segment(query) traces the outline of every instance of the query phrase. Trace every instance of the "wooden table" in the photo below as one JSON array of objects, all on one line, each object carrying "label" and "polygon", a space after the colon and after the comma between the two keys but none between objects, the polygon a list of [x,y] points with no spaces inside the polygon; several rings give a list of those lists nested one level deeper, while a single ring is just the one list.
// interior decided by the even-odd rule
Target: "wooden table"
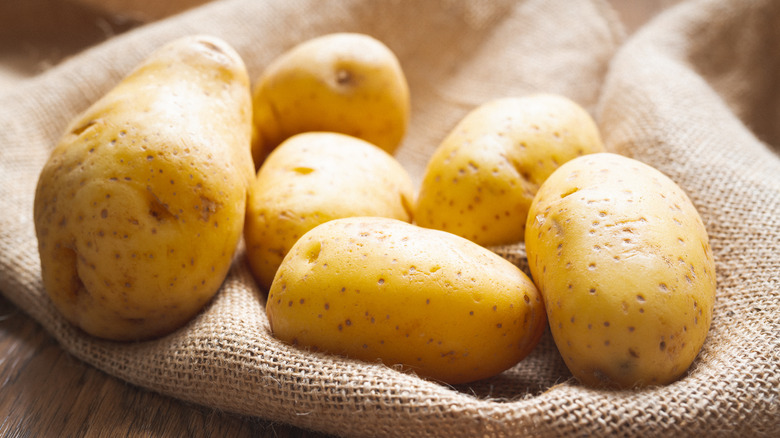
[{"label": "wooden table", "polygon": [[[112,436],[261,437],[322,437],[326,436],[285,425],[254,418],[246,418],[183,402],[132,386],[79,361],[60,348],[54,340],[37,323],[22,312],[0,294],[0,437],[97,436]],[[624,22],[628,32],[632,32],[655,14],[679,0],[610,0]]]},{"label": "wooden table", "polygon": [[325,436],[310,433],[285,425],[231,415],[176,400],[129,385],[79,361],[64,351],[39,325],[4,298],[0,297],[0,383],[0,437],[32,437],[124,436],[243,437],[296,437]]}]

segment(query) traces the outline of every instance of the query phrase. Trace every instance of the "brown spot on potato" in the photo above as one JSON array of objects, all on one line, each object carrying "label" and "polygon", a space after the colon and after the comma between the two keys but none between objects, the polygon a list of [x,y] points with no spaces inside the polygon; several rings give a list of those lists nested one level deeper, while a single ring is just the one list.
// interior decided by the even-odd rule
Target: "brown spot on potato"
[{"label": "brown spot on potato", "polygon": [[200,205],[195,205],[195,210],[198,210],[200,213],[200,219],[208,223],[210,217],[216,212],[219,204],[215,201],[205,196],[200,196]]},{"label": "brown spot on potato", "polygon": [[341,69],[336,70],[335,75],[336,80],[337,84],[344,86],[351,85],[354,79],[353,73],[346,69],[341,68]]}]

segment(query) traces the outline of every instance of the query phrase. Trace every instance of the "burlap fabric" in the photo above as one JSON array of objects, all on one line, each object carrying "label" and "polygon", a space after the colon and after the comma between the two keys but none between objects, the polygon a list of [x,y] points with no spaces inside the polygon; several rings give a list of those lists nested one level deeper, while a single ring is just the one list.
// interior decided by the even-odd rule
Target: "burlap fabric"
[{"label": "burlap fabric", "polygon": [[[39,323],[76,357],[127,382],[202,405],[345,436],[548,436],[577,435],[688,436],[702,434],[725,436],[769,436],[780,431],[780,139],[780,1],[688,1],[660,16],[625,43],[614,13],[601,1],[542,0],[473,2],[447,1],[275,1],[225,0],[134,29],[81,52],[63,63],[0,90],[0,291]],[[413,102],[411,130],[397,156],[419,183],[425,162],[442,137],[467,111],[490,98],[541,91],[563,93],[587,107],[598,118],[609,148],[658,167],[686,190],[701,213],[711,238],[719,281],[712,329],[701,353],[688,374],[672,385],[635,391],[596,390],[580,386],[570,377],[548,333],[530,357],[502,375],[470,385],[449,388],[379,365],[305,351],[282,344],[270,336],[263,308],[265,295],[254,284],[241,251],[222,289],[204,312],[184,328],[159,340],[128,344],[95,340],[70,327],[57,313],[43,291],[32,218],[33,194],[39,171],[68,121],[104,93],[153,49],[174,38],[193,33],[210,33],[226,39],[244,58],[253,78],[276,55],[303,39],[334,31],[358,31],[376,36],[397,53],[408,76]],[[495,249],[523,267],[523,246]]]}]

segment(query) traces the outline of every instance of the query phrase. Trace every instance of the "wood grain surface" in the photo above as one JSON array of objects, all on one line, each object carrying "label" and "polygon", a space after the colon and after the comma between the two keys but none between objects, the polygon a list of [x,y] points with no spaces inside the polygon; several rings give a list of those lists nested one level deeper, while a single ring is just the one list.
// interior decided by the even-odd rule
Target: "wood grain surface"
[{"label": "wood grain surface", "polygon": [[[106,374],[76,359],[62,349],[38,324],[3,297],[0,290],[0,437],[249,437],[326,437],[324,435],[256,418],[246,418],[183,402],[138,388]],[[629,33],[634,31],[657,13],[680,0],[608,0],[615,8]]]},{"label": "wood grain surface", "polygon": [[180,437],[325,437],[286,425],[255,419],[241,417],[176,400],[129,385],[81,362],[60,348],[52,338],[35,322],[0,295],[0,408],[0,436],[5,437]]}]

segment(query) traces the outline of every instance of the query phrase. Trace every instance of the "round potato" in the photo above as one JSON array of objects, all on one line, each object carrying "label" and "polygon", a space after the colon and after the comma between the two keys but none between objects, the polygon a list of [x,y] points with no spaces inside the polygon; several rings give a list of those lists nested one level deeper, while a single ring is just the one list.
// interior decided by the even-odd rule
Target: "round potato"
[{"label": "round potato", "polygon": [[410,177],[403,167],[389,154],[366,141],[339,133],[312,132],[295,135],[284,142],[272,152],[259,171],[255,180],[250,187],[245,225],[245,235],[248,257],[253,273],[262,287],[268,288],[282,260],[297,239],[315,226],[332,219],[355,216],[381,216],[410,222],[414,190]]},{"label": "round potato", "polygon": [[535,282],[544,297],[553,337],[569,369],[583,383],[595,386],[605,385],[626,388],[670,383],[685,373],[703,345],[711,322],[716,283],[714,262],[705,227],[694,206],[680,187],[656,169],[626,157],[604,153],[577,158],[563,165],[541,186],[531,207],[525,239],[530,269]]},{"label": "round potato", "polygon": [[284,53],[267,67],[258,80],[253,93],[254,123],[253,156],[257,168],[272,149],[294,134],[311,131],[331,131],[350,135],[369,141],[391,154],[398,147],[407,129],[410,109],[408,84],[399,62],[394,53],[381,42],[367,35],[352,33],[337,33],[322,36],[306,41]]},{"label": "round potato", "polygon": [[251,161],[251,97],[246,69],[238,54],[224,42],[213,37],[197,36],[179,39],[157,50],[125,79],[72,122],[40,174],[34,204],[34,217],[39,246],[43,283],[55,306],[69,321],[94,336],[117,340],[145,339],[168,333],[190,320],[218,290],[228,270],[243,229],[247,188],[254,173]]},{"label": "round potato", "polygon": [[415,221],[420,226],[448,231],[483,245],[499,245],[522,241],[529,207],[540,184],[560,165],[576,156],[604,151],[599,131],[590,115],[576,103],[562,96],[540,94],[523,97],[502,98],[488,102],[468,114],[441,143],[429,161],[421,185],[415,210]]},{"label": "round potato", "polygon": [[534,348],[547,324],[542,300],[533,283],[513,264],[482,247],[450,233],[422,228],[395,219],[363,217],[333,220],[313,228],[295,244],[281,265],[270,290],[266,308],[273,335],[286,342],[369,361],[380,361],[391,366],[399,365],[424,377],[452,384],[474,381],[497,374],[513,366]]}]

